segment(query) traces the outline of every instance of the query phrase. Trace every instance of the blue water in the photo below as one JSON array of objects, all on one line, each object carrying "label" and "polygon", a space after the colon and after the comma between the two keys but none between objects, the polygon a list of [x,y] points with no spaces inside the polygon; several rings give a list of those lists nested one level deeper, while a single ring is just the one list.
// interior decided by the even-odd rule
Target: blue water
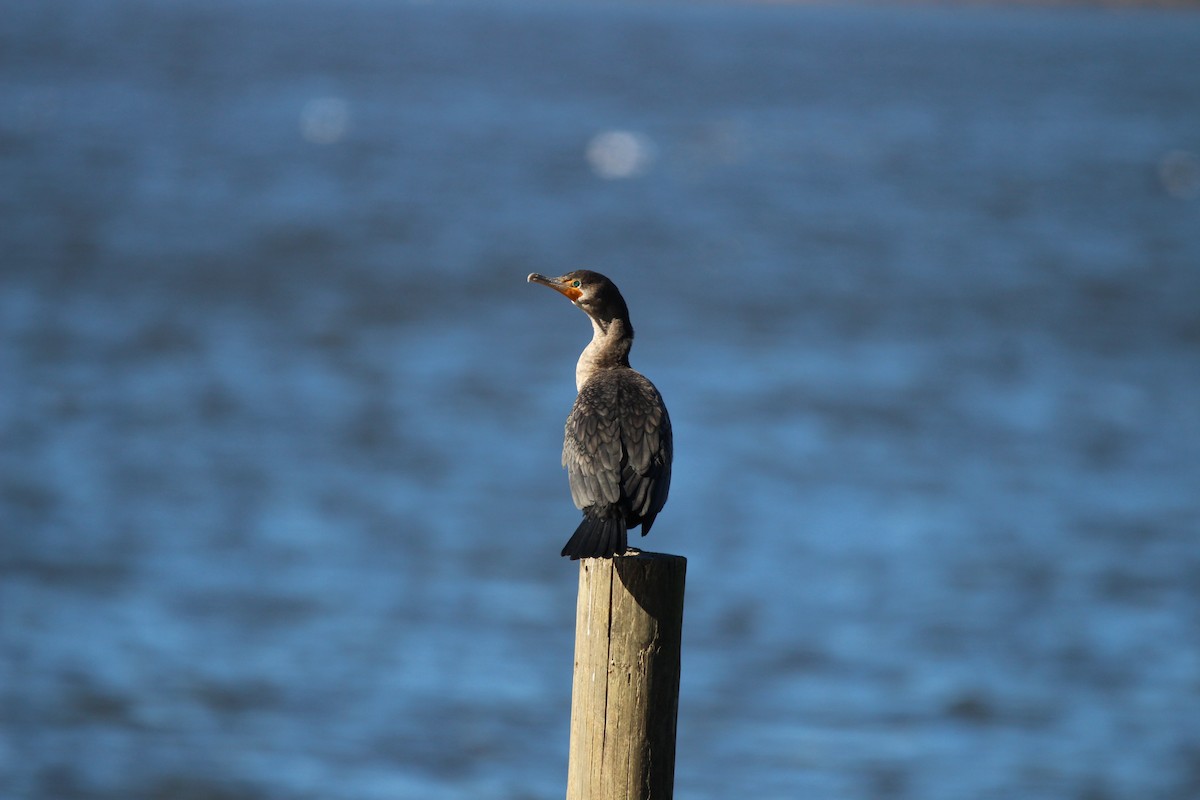
[{"label": "blue water", "polygon": [[620,5],[512,6],[369,2],[58,0],[6,6],[0,27],[0,792],[13,800],[204,798],[554,798],[565,786],[576,568],[556,555],[577,520],[559,464],[562,423],[573,399],[573,363],[591,332],[581,313],[524,277],[590,266],[617,279],[640,335],[632,359],[665,394],[676,428],[675,484],[646,547],[689,557],[676,787],[679,798],[1186,798],[1200,795],[1200,15],[1178,12]]}]

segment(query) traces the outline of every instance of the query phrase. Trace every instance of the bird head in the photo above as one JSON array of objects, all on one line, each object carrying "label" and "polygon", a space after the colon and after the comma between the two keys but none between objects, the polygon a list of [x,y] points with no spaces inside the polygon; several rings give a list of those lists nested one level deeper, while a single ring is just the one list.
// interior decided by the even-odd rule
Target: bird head
[{"label": "bird head", "polygon": [[593,319],[605,326],[615,319],[628,321],[629,315],[625,301],[614,283],[602,274],[588,270],[577,270],[555,278],[548,277],[537,273],[530,274],[527,278],[528,282],[540,284],[552,288],[565,296]]}]

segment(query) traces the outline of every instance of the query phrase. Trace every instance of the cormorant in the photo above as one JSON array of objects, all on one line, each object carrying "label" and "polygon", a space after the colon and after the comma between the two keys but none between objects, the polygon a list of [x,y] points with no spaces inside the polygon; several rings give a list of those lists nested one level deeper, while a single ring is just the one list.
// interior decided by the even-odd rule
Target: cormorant
[{"label": "cormorant", "polygon": [[644,537],[667,500],[671,475],[673,446],[671,422],[660,394],[650,381],[630,367],[628,357],[634,336],[626,303],[615,284],[605,276],[589,270],[578,270],[553,279],[534,272],[526,280],[550,287],[563,294],[590,317],[594,336],[582,353],[576,367],[577,398],[566,421],[562,462],[568,473],[573,502],[583,513],[583,520],[560,553],[573,559],[609,557],[627,552],[627,530],[641,524]]}]

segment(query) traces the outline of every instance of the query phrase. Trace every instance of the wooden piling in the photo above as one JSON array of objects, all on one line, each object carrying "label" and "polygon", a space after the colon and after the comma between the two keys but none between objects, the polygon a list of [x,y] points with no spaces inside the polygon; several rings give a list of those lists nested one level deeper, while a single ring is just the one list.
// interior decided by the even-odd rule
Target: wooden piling
[{"label": "wooden piling", "polygon": [[670,800],[673,792],[676,726],[680,677],[680,648],[686,567],[684,557],[654,553],[642,553],[609,559],[582,559],[580,563],[568,776],[567,800]]}]

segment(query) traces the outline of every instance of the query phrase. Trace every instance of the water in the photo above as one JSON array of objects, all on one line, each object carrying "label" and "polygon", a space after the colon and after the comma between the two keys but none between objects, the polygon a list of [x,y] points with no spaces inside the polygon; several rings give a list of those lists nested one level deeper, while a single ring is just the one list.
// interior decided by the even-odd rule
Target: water
[{"label": "water", "polygon": [[1180,798],[1200,795],[1200,321],[1200,18],[1191,13],[709,6],[475,6],[361,2],[106,2],[19,4],[0,21],[0,533],[0,793],[9,798],[544,798],[561,796],[565,780],[576,570],[555,555],[576,523],[558,453],[587,324],[576,309],[523,277],[587,266],[612,274],[626,293],[640,337],[633,358],[664,392],[677,428],[673,494],[646,546],[690,558],[676,789],[683,798]]}]

